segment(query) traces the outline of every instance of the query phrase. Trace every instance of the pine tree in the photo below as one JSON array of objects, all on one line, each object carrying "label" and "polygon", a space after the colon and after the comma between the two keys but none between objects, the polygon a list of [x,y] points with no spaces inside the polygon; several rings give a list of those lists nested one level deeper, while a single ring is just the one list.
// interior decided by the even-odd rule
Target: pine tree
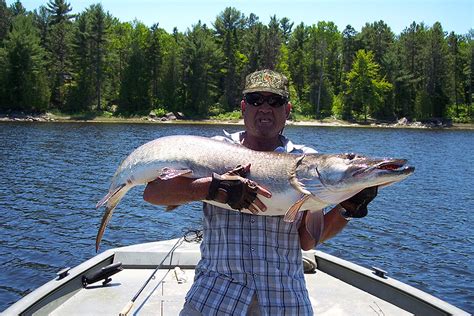
[{"label": "pine tree", "polygon": [[6,4],[5,0],[0,0],[0,47],[2,46],[2,42],[5,38],[10,28],[11,20],[11,13]]},{"label": "pine tree", "polygon": [[364,49],[368,51],[373,51],[374,55],[374,61],[381,66],[381,70],[384,75],[387,73],[385,69],[384,60],[384,56],[390,49],[394,41],[394,35],[390,28],[384,21],[380,20],[380,21],[372,23],[368,23],[364,26],[359,34],[359,37]]},{"label": "pine tree", "polygon": [[474,86],[474,29],[470,29],[466,37],[466,41],[462,48],[462,55],[464,56],[465,64],[463,71],[464,83],[464,98],[467,105],[467,111],[466,115],[472,122],[474,114],[472,110],[473,104],[472,96],[474,92],[473,90]]},{"label": "pine tree", "polygon": [[35,24],[39,31],[40,32],[41,44],[42,47],[47,48],[48,46],[48,36],[50,29],[50,25],[49,27],[51,16],[51,15],[47,8],[44,6],[40,6],[38,10],[34,10],[33,15],[33,19],[34,17]]},{"label": "pine tree", "polygon": [[163,62],[162,85],[162,91],[165,108],[171,111],[182,111],[183,97],[184,93],[182,93],[183,87],[182,83],[183,63],[181,62],[182,56],[184,37],[175,27],[172,35],[164,35],[163,44],[163,51],[164,57]]},{"label": "pine tree", "polygon": [[10,5],[10,11],[13,17],[14,17],[21,15],[27,15],[27,11],[23,5],[20,0],[16,0],[15,2]]},{"label": "pine tree", "polygon": [[378,111],[380,106],[383,105],[384,95],[392,89],[392,85],[384,79],[380,77],[380,66],[374,61],[374,55],[371,51],[359,50],[356,54],[352,69],[348,74],[346,84],[348,88],[346,93],[350,96],[354,106],[352,108],[356,114],[362,114],[364,118],[364,121],[367,121],[368,116]]},{"label": "pine tree", "polygon": [[259,20],[258,16],[252,13],[251,13],[249,17],[247,18],[245,30],[243,33],[241,42],[240,47],[241,52],[246,56],[246,64],[243,70],[242,77],[250,73],[263,68],[264,50],[264,39],[266,28]]},{"label": "pine tree", "polygon": [[296,93],[296,98],[300,103],[305,97],[306,86],[305,73],[305,52],[306,44],[308,40],[308,32],[306,28],[303,23],[300,23],[292,34],[290,38],[288,47],[289,51],[289,68],[291,80],[294,86]]},{"label": "pine tree", "polygon": [[162,68],[163,60],[161,38],[161,34],[165,31],[158,27],[158,24],[154,24],[151,28],[151,33],[150,31],[147,48],[147,59],[150,66],[151,88],[151,94],[152,99],[153,107],[157,107],[160,103],[160,100],[162,96],[159,86],[160,86],[160,79]]},{"label": "pine tree", "polygon": [[424,87],[419,93],[417,105],[417,117],[422,119],[431,117],[440,118],[444,117],[449,100],[447,92],[448,88],[448,48],[444,32],[440,23],[436,22],[427,33],[427,37],[428,41],[423,53],[424,57],[424,75],[426,79]]},{"label": "pine tree", "polygon": [[104,12],[103,8],[101,4],[91,5],[89,10],[91,17],[90,39],[92,44],[91,49],[95,85],[96,109],[99,111],[103,110],[102,103],[102,98],[103,88],[105,85],[104,69],[106,68],[105,59],[109,31],[111,22],[111,18],[108,13]]},{"label": "pine tree", "polygon": [[93,64],[92,61],[92,44],[90,39],[91,17],[88,11],[86,11],[77,16],[72,42],[72,74],[74,79],[70,90],[67,95],[66,110],[72,112],[88,111],[92,110],[94,98]]},{"label": "pine tree", "polygon": [[129,22],[121,22],[116,19],[112,19],[110,28],[109,37],[106,47],[107,55],[106,54],[107,71],[105,72],[107,91],[106,95],[109,105],[108,110],[115,111],[118,103],[121,86],[121,82],[123,78],[127,63],[131,54],[131,47],[133,32],[133,25]]},{"label": "pine tree", "polygon": [[426,27],[422,24],[418,24],[415,21],[400,34],[396,50],[398,62],[398,66],[394,84],[394,91],[395,113],[397,117],[406,116],[412,118],[415,112],[415,103],[418,92],[423,86],[424,79],[423,48],[426,42]]},{"label": "pine tree", "polygon": [[225,62],[223,69],[224,74],[223,83],[223,96],[225,108],[228,111],[232,111],[238,103],[240,93],[238,92],[242,90],[242,82],[240,74],[237,71],[238,60],[237,59],[237,51],[245,21],[244,15],[236,9],[228,6],[225,10],[218,15],[214,24],[218,41],[224,54]]},{"label": "pine tree", "polygon": [[52,86],[52,103],[60,109],[64,109],[66,90],[65,84],[71,80],[70,67],[71,62],[70,58],[71,44],[71,37],[72,25],[71,21],[74,16],[69,13],[72,9],[69,3],[62,0],[50,0],[47,5],[46,9],[49,14],[49,29],[47,33],[47,37],[50,65],[49,64]]},{"label": "pine tree", "polygon": [[309,101],[313,106],[313,112],[316,117],[326,116],[330,114],[333,96],[333,85],[334,79],[338,79],[339,66],[339,62],[337,61],[340,42],[340,34],[333,22],[327,22],[321,21],[309,28],[309,37],[307,49],[308,59],[309,65],[308,69],[309,93]]},{"label": "pine tree", "polygon": [[283,36],[282,31],[279,26],[279,21],[274,14],[270,19],[270,21],[267,30],[264,34],[263,57],[263,68],[270,69],[274,70],[278,60],[281,46],[283,40]]},{"label": "pine tree", "polygon": [[463,79],[463,70],[464,66],[461,54],[461,48],[463,40],[461,36],[451,32],[447,38],[449,54],[451,69],[449,72],[449,77],[451,90],[449,94],[450,96],[450,103],[455,105],[456,116],[459,117],[460,111],[459,106],[462,102],[463,94],[463,87],[462,83]]},{"label": "pine tree", "polygon": [[187,32],[184,46],[183,59],[184,73],[183,80],[185,100],[184,102],[185,108],[185,112],[197,116],[204,116],[208,115],[210,107],[217,101],[218,94],[219,73],[218,71],[221,67],[220,63],[223,59],[222,54],[214,40],[211,31],[204,25],[200,23],[194,25],[192,30]]},{"label": "pine tree", "polygon": [[5,44],[4,57],[6,61],[5,63],[4,80],[3,84],[5,94],[3,108],[5,109],[19,111],[43,111],[47,109],[49,96],[44,62],[43,61],[45,53],[40,44],[40,38],[31,16],[17,15],[12,22],[12,31],[8,34]]},{"label": "pine tree", "polygon": [[119,104],[119,112],[127,115],[138,114],[148,114],[152,107],[151,92],[151,78],[146,56],[146,44],[150,30],[143,24],[139,22],[135,22],[132,38],[130,55],[123,76],[120,89]]},{"label": "pine tree", "polygon": [[288,45],[289,41],[292,31],[293,25],[294,27],[294,22],[291,22],[290,24],[290,20],[288,18],[284,17],[285,18],[280,19],[279,24],[280,22],[280,28],[282,32],[283,43],[287,45]]}]

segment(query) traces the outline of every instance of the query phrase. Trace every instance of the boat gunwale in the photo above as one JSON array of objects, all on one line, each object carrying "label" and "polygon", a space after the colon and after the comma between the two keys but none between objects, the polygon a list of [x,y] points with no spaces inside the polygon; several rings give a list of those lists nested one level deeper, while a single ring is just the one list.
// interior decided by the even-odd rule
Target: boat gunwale
[{"label": "boat gunwale", "polygon": [[314,250],[317,265],[317,269],[325,273],[357,288],[361,290],[393,304],[416,315],[471,315],[463,310],[430,294],[398,280],[387,276],[381,277],[376,275],[375,271],[318,250]]},{"label": "boat gunwale", "polygon": [[[60,280],[54,279],[41,286],[6,309],[2,314],[30,315],[37,312],[46,314],[52,311],[66,301],[82,288],[82,276],[98,270],[107,265],[123,260],[123,269],[155,269],[167,252],[178,239],[173,239],[110,249],[86,261],[71,269],[66,277]],[[316,262],[318,270],[372,295],[415,314],[446,315],[471,315],[459,308],[405,283],[389,277],[383,278],[375,275],[373,271],[348,261],[317,250],[303,251],[303,256]],[[193,269],[200,257],[199,247],[184,244],[175,251],[169,262],[162,265],[163,270],[178,266],[183,269],[188,268]],[[186,259],[181,260],[180,256]],[[195,260],[194,264],[189,263]]]}]

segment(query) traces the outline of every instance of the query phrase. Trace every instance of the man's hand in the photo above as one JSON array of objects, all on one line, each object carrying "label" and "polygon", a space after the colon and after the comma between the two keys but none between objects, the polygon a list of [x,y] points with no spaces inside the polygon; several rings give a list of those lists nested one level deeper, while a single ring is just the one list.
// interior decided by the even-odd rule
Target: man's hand
[{"label": "man's hand", "polygon": [[347,200],[340,203],[340,204],[345,210],[344,217],[360,218],[367,216],[368,211],[367,207],[370,202],[377,196],[378,188],[377,186],[373,187],[370,187],[363,190],[357,194]]},{"label": "man's hand", "polygon": [[209,189],[207,200],[213,200],[218,202],[227,204],[236,210],[246,209],[250,210],[253,214],[256,214],[260,211],[264,212],[266,207],[257,196],[257,193],[269,198],[271,197],[271,193],[253,181],[245,178],[250,170],[250,164],[243,166],[238,166],[232,170],[220,175],[214,173],[212,176],[212,180]]}]

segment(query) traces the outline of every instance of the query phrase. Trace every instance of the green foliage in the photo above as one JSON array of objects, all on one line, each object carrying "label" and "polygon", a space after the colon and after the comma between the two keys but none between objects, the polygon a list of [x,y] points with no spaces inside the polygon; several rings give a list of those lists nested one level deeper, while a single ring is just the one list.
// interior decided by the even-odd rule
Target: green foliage
[{"label": "green foliage", "polygon": [[166,109],[165,109],[161,107],[157,108],[156,108],[151,111],[158,117],[162,117],[166,115],[167,113]]},{"label": "green foliage", "polygon": [[392,89],[392,85],[383,78],[380,77],[380,67],[374,60],[374,55],[371,51],[359,50],[356,54],[352,69],[347,76],[346,84],[348,88],[346,93],[352,101],[354,105],[353,110],[355,116],[363,115],[365,121],[367,120],[368,116],[378,112],[383,104],[385,95]]},{"label": "green foliage", "polygon": [[132,39],[132,46],[129,58],[127,62],[127,67],[125,68],[120,89],[118,112],[129,115],[134,113],[143,114],[148,114],[152,107],[151,85],[151,78],[145,52],[146,43],[149,36],[149,30],[143,23],[135,23]]},{"label": "green foliage", "polygon": [[426,57],[425,70],[426,83],[424,87],[428,99],[426,100],[427,104],[423,109],[428,111],[420,113],[424,117],[435,117],[440,118],[444,116],[446,108],[449,102],[447,91],[449,87],[447,67],[449,66],[448,55],[448,47],[444,38],[444,34],[441,25],[438,21],[427,33],[427,46],[424,52]]},{"label": "green foliage", "polygon": [[213,40],[211,31],[204,25],[198,22],[188,34],[184,43],[183,62],[184,70],[184,76],[183,80],[185,100],[184,101],[184,114],[201,117],[208,115],[209,104],[215,103],[218,99],[220,73],[219,72],[223,58],[222,52]]},{"label": "green foliage", "polygon": [[15,2],[11,4],[10,9],[11,13],[13,17],[21,16],[25,16],[27,13],[27,12],[20,0],[16,0]]},{"label": "green foliage", "polygon": [[461,123],[472,123],[474,120],[473,104],[470,105],[466,104],[453,104],[448,107],[446,112],[447,112],[446,116],[451,119],[454,121],[452,122]]},{"label": "green foliage", "polygon": [[234,111],[223,113],[222,113],[215,115],[211,115],[210,118],[211,119],[219,120],[236,121],[240,120],[242,118],[241,111],[235,110]]},{"label": "green foliage", "polygon": [[[374,55],[374,61],[380,65],[384,65],[384,57],[391,48],[394,41],[394,35],[391,30],[389,26],[383,21],[379,21],[372,23],[367,23],[362,29],[359,35],[358,35],[362,45],[367,51],[372,51]],[[382,74],[386,75],[386,72],[382,72]]]},{"label": "green foliage", "polygon": [[70,63],[72,26],[71,19],[74,17],[69,13],[72,9],[69,3],[62,0],[50,0],[47,5],[43,14],[49,13],[45,17],[47,25],[44,26],[43,34],[46,48],[48,52],[48,65],[50,77],[52,97],[51,101],[54,106],[60,109],[64,109],[65,97],[67,90],[67,79],[70,75]]},{"label": "green foliage", "polygon": [[1,43],[6,36],[10,28],[11,20],[11,15],[12,15],[6,4],[5,0],[0,0],[0,45],[1,47]]},{"label": "green foliage", "polygon": [[237,69],[238,61],[236,59],[238,48],[238,44],[241,38],[245,23],[244,15],[236,9],[232,7],[228,7],[218,15],[214,24],[216,31],[217,38],[216,39],[222,50],[224,61],[222,70],[225,75],[223,79],[223,87],[222,85],[223,94],[222,98],[227,110],[229,111],[233,110],[238,102],[242,86]]},{"label": "green foliage", "polygon": [[72,15],[72,6],[65,0],[48,0],[31,14],[18,0],[7,6],[5,0],[0,0],[0,109],[29,111],[56,108],[64,113],[114,113],[118,115],[147,115],[150,110],[182,112],[189,117],[225,117],[228,111],[230,119],[235,119],[234,110],[238,108],[245,77],[250,72],[268,67],[284,73],[290,79],[290,97],[296,117],[305,118],[381,119],[407,117],[412,119],[451,118],[455,121],[468,121],[473,111],[463,104],[472,104],[473,66],[473,30],[466,34],[446,34],[439,23],[430,26],[414,22],[396,36],[383,21],[367,23],[359,32],[349,25],[341,33],[331,21],[316,21],[311,25],[296,25],[287,18],[272,16],[265,26],[255,14],[246,15],[234,8],[228,7],[218,14],[211,27],[198,22],[184,33],[175,30],[170,34],[157,25],[147,26],[138,21],[121,22],[105,11],[100,4],[92,5],[77,15]]},{"label": "green foliage", "polygon": [[77,17],[75,26],[71,41],[72,54],[71,61],[71,71],[74,79],[70,85],[66,97],[65,112],[79,112],[93,110],[94,91],[92,54],[92,42],[90,38],[90,33],[92,20],[89,12],[87,11]]},{"label": "green foliage", "polygon": [[184,36],[176,31],[171,35],[164,33],[162,35],[163,63],[163,69],[161,83],[161,92],[163,100],[163,106],[171,111],[182,111],[181,105],[183,104],[182,83],[182,63],[180,62],[182,54],[183,41]]},{"label": "green foliage", "polygon": [[73,15],[69,14],[69,13],[72,9],[69,3],[68,3],[63,0],[50,0],[47,5],[47,9],[51,15],[51,17],[50,24],[54,25],[59,24],[65,22],[69,22],[69,20],[73,18]]},{"label": "green foliage", "polygon": [[333,98],[332,108],[332,112],[335,118],[342,119],[344,115],[344,101],[343,94],[341,93]]},{"label": "green foliage", "polygon": [[48,107],[49,92],[47,81],[45,65],[43,61],[45,54],[44,50],[40,45],[40,38],[37,30],[34,25],[32,16],[17,15],[12,22],[12,29],[6,39],[3,53],[0,55],[3,59],[4,70],[0,72],[2,78],[3,93],[1,108],[5,110],[26,111],[43,111]]}]

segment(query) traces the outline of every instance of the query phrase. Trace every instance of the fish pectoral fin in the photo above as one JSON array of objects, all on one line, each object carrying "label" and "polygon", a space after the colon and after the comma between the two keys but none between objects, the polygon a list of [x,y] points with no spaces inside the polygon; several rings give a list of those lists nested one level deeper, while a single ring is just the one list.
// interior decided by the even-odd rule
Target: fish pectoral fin
[{"label": "fish pectoral fin", "polygon": [[109,201],[112,197],[116,195],[120,190],[126,186],[126,184],[122,184],[114,190],[109,192],[96,204],[96,208],[99,208]]},{"label": "fish pectoral fin", "polygon": [[288,209],[285,215],[283,220],[286,222],[294,222],[294,221],[296,218],[298,212],[307,199],[311,196],[309,195],[304,194],[301,198]]},{"label": "fish pectoral fin", "polygon": [[161,180],[167,180],[172,179],[178,177],[184,176],[188,176],[192,174],[193,173],[192,170],[188,169],[177,169],[167,168],[163,168],[158,178]]},{"label": "fish pectoral fin", "polygon": [[168,211],[172,211],[182,205],[167,205],[165,209],[165,211],[170,212]]}]

